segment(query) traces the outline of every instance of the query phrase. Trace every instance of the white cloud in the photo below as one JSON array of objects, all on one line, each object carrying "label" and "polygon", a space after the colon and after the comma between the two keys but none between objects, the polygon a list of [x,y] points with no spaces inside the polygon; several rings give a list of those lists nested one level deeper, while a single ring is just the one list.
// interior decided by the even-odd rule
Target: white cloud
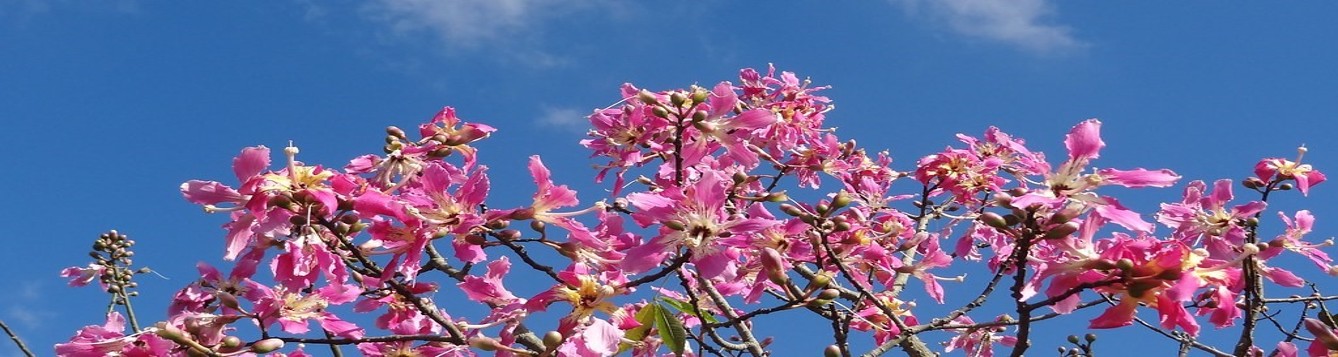
[{"label": "white cloud", "polygon": [[1016,46],[1022,49],[1042,54],[1049,54],[1070,51],[1087,47],[1086,43],[1073,37],[1070,27],[1046,22],[1046,18],[1054,15],[1055,11],[1052,5],[1042,0],[893,0],[900,3],[912,14],[926,15],[937,21],[942,22],[955,32],[967,36],[981,38]]},{"label": "white cloud", "polygon": [[361,9],[363,15],[388,27],[392,38],[404,39],[424,35],[443,44],[448,53],[459,53],[463,51],[481,51],[503,61],[538,68],[550,68],[569,64],[570,60],[560,54],[551,53],[544,45],[544,28],[548,23],[574,13],[593,9],[602,11],[604,15],[617,18],[625,5],[607,1],[545,0],[376,0]]},{"label": "white cloud", "polygon": [[476,45],[482,41],[493,40],[522,29],[533,20],[537,13],[542,13],[545,7],[552,5],[552,1],[538,0],[380,0],[371,8],[375,16],[389,23],[395,31],[403,32],[428,31],[451,43],[458,45]]},{"label": "white cloud", "polygon": [[542,127],[558,128],[576,133],[584,132],[588,127],[588,114],[583,114],[583,112],[572,108],[563,108],[545,107],[542,109],[543,113],[537,120],[537,124]]},{"label": "white cloud", "polygon": [[24,327],[30,329],[39,329],[45,326],[45,322],[54,317],[55,313],[42,309],[37,308],[34,306],[19,306],[19,304],[11,304],[6,311],[6,316],[10,319],[19,323]]}]

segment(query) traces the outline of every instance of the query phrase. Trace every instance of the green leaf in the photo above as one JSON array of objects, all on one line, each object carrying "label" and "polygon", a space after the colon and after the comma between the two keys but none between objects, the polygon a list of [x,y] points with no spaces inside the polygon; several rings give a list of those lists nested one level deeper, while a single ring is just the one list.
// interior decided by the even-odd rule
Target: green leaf
[{"label": "green leaf", "polygon": [[[633,341],[639,341],[644,339],[648,334],[650,330],[655,324],[656,311],[658,307],[654,304],[647,304],[639,310],[635,316],[635,320],[641,325],[625,332],[625,339]],[[631,349],[632,344],[624,342],[619,345],[619,354]]]},{"label": "green leaf", "polygon": [[682,323],[677,317],[662,306],[656,304],[648,306],[655,306],[655,326],[663,343],[669,348],[669,350],[679,356],[684,354],[686,347],[686,331]]},{"label": "green leaf", "polygon": [[708,311],[703,311],[705,316],[698,316],[695,312],[695,310],[690,303],[665,297],[658,298],[658,300],[672,307],[679,312],[698,317],[699,318],[709,323],[720,323],[719,319]]}]

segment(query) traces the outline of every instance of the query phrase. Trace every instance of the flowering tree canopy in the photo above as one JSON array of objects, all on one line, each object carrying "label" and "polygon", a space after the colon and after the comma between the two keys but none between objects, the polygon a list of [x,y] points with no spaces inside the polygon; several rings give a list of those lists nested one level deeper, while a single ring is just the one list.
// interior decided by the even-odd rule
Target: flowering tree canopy
[{"label": "flowering tree canopy", "polygon": [[[534,183],[532,202],[514,207],[489,206],[491,195],[524,195],[491,186],[486,156],[474,146],[498,130],[462,119],[448,106],[412,132],[389,126],[383,150],[329,166],[300,162],[298,147],[288,146],[278,156],[266,146],[244,148],[232,163],[235,180],[192,180],[179,187],[185,199],[225,218],[218,251],[231,267],[197,266],[201,276],[174,295],[165,321],[140,325],[130,305],[135,292],[132,241],[115,230],[97,239],[93,262],[61,272],[75,287],[97,282],[113,299],[104,323],[83,328],[54,350],[61,356],[242,356],[303,356],[349,345],[365,356],[547,356],[770,355],[774,327],[755,322],[761,315],[804,314],[831,325],[830,356],[964,352],[968,356],[1023,355],[1037,338],[1032,327],[1083,310],[1096,311],[1086,326],[1093,331],[1139,325],[1184,347],[1213,355],[1329,355],[1338,351],[1338,329],[1323,302],[1331,300],[1306,278],[1338,274],[1324,248],[1333,242],[1308,237],[1316,218],[1307,209],[1267,214],[1270,195],[1308,192],[1325,181],[1324,173],[1303,163],[1304,147],[1295,159],[1264,158],[1240,184],[1228,179],[1187,182],[1170,169],[1099,168],[1102,122],[1094,118],[1076,123],[1062,140],[1067,152],[1054,160],[996,127],[978,136],[958,135],[961,144],[895,165],[890,153],[869,151],[825,124],[833,105],[823,90],[792,73],[743,69],[736,82],[658,91],[623,85],[620,100],[589,115],[589,137],[581,142],[598,168],[593,179],[608,189],[591,202],[555,179],[539,155],[527,164]],[[1116,197],[1136,190],[1179,186],[1184,189],[1153,212],[1138,212]],[[1197,339],[1204,325],[1241,331],[1234,343],[1217,347]],[[1071,337],[1060,355],[1091,356],[1095,334]],[[1263,328],[1281,331],[1282,340],[1255,338]],[[456,290],[463,299],[438,298],[444,290]],[[1156,322],[1138,318],[1140,310],[1156,314]],[[990,301],[1004,309],[981,309]]]}]

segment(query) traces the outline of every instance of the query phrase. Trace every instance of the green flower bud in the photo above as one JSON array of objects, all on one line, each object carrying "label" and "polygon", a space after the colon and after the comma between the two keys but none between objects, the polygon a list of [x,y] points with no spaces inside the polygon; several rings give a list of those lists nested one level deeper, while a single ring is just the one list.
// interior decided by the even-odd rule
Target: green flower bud
[{"label": "green flower bud", "polygon": [[265,340],[258,341],[251,345],[250,351],[254,353],[268,353],[283,348],[285,342],[276,338],[263,339]]}]

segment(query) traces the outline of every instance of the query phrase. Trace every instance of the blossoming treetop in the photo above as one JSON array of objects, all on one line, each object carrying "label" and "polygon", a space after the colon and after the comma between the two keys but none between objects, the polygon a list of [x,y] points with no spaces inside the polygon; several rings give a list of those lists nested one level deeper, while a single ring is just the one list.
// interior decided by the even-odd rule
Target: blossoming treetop
[{"label": "blossoming treetop", "polygon": [[[829,356],[878,355],[895,349],[917,357],[961,350],[972,356],[989,355],[1002,346],[1019,357],[1033,344],[1032,327],[1086,308],[1101,311],[1088,325],[1093,331],[1139,324],[1185,347],[1220,356],[1274,353],[1323,355],[1338,350],[1338,338],[1323,302],[1336,298],[1319,294],[1285,298],[1307,283],[1303,276],[1338,273],[1323,248],[1333,243],[1307,239],[1315,218],[1306,210],[1281,214],[1280,221],[1263,218],[1269,197],[1296,188],[1303,195],[1326,178],[1300,159],[1264,158],[1241,184],[1256,196],[1237,200],[1232,180],[1194,181],[1156,213],[1133,211],[1102,186],[1173,187],[1182,177],[1167,169],[1095,169],[1103,148],[1100,120],[1077,123],[1063,140],[1068,154],[1056,163],[995,127],[978,137],[958,135],[962,145],[930,154],[899,171],[887,152],[872,153],[823,124],[832,105],[819,88],[791,73],[745,69],[736,82],[658,92],[623,85],[619,102],[591,113],[589,138],[581,142],[597,161],[596,181],[607,184],[611,196],[582,205],[575,190],[555,182],[539,155],[528,162],[536,187],[531,205],[499,208],[486,204],[493,192],[482,154],[472,145],[496,132],[491,126],[465,122],[448,106],[413,134],[390,126],[381,153],[353,158],[340,169],[303,163],[296,147],[286,147],[277,166],[266,146],[245,148],[233,162],[236,182],[190,181],[180,187],[185,199],[227,216],[221,253],[233,265],[224,270],[200,263],[201,278],[174,295],[166,321],[140,326],[132,311],[131,241],[115,231],[101,237],[92,264],[65,270],[73,286],[99,280],[114,300],[104,325],[86,327],[55,349],[59,355],[307,355],[316,345],[351,346],[368,356],[466,356],[485,351],[505,356],[692,355],[769,355],[774,327],[754,322],[762,315],[808,314],[831,324]],[[1241,330],[1234,344],[1216,347],[1196,339],[1203,323]],[[546,288],[535,294],[517,294],[518,269],[533,271]],[[1074,338],[1060,354],[1091,355],[1094,338]],[[925,303],[947,304],[949,295],[964,297],[960,306],[921,312]],[[1274,264],[1287,254],[1302,257],[1319,268]],[[1290,315],[1263,314],[1300,301],[1306,307]],[[1258,340],[1255,331],[1277,328],[1285,340]],[[980,307],[995,299],[1012,307],[986,315]],[[458,289],[466,300],[435,298],[442,289]],[[1156,310],[1158,322],[1137,318],[1139,310]],[[950,271],[978,271],[971,278],[942,276]],[[1167,235],[1156,234],[1157,223],[1170,229]],[[874,346],[858,352],[851,342]],[[939,349],[925,340],[946,340]]]}]

